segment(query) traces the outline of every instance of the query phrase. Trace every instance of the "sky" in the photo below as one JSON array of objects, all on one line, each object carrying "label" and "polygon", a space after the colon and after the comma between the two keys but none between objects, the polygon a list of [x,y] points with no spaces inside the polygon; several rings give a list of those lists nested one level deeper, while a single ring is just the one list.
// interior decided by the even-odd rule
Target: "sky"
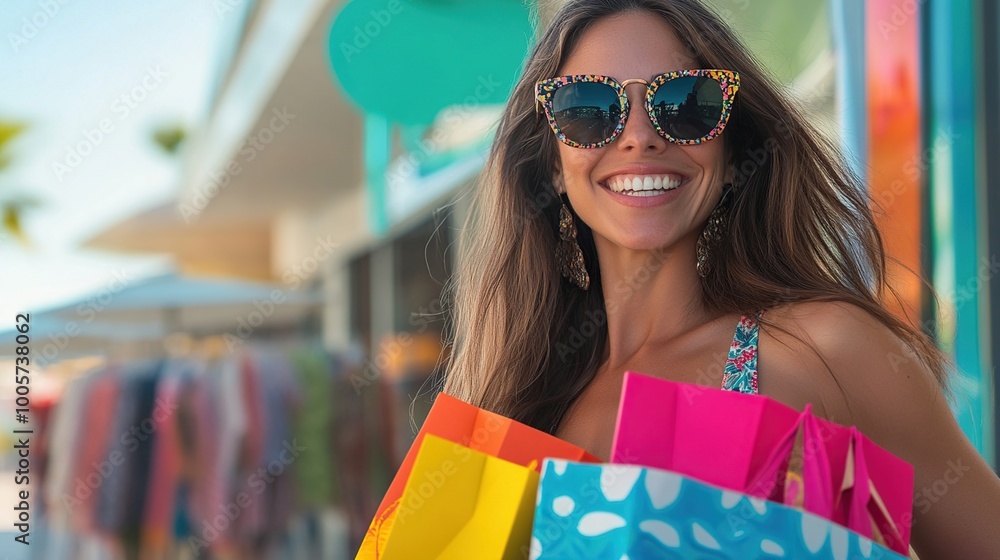
[{"label": "sky", "polygon": [[24,226],[31,245],[26,247],[10,236],[0,232],[0,322],[18,312],[52,306],[108,284],[121,270],[145,277],[170,267],[165,257],[116,255],[79,249],[80,243],[136,213],[174,198],[180,187],[182,159],[165,153],[152,142],[152,130],[167,125],[195,126],[204,120],[221,74],[234,47],[248,0],[179,0],[163,3],[112,1],[86,3],[67,0],[37,0],[33,2],[3,3],[0,17],[0,120],[24,122],[29,126],[11,147],[12,164],[0,173],[0,201],[27,195],[39,200],[41,205],[26,212]]}]

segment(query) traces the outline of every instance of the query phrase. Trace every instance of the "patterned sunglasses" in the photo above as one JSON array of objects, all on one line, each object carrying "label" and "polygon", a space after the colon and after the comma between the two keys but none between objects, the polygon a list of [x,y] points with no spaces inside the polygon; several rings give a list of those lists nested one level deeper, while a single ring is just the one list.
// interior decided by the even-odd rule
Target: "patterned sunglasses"
[{"label": "patterned sunglasses", "polygon": [[669,142],[682,145],[693,145],[713,139],[722,133],[729,118],[735,95],[739,88],[739,74],[735,71],[711,69],[674,71],[655,76],[650,82],[636,77],[619,83],[611,77],[590,74],[555,77],[540,81],[536,86],[536,113],[543,107],[550,126],[559,140],[572,147],[583,148],[598,148],[613,142],[624,129],[629,113],[629,101],[624,88],[631,83],[646,84],[645,108],[657,132]]}]

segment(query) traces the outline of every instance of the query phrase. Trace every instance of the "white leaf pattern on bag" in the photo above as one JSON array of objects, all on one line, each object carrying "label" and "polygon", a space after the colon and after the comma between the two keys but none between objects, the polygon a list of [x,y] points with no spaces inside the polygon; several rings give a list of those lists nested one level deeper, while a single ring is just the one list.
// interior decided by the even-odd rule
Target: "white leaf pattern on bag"
[{"label": "white leaf pattern on bag", "polygon": [[774,556],[781,557],[785,557],[785,551],[781,545],[773,541],[767,539],[763,539],[761,543],[761,550],[765,553]]},{"label": "white leaf pattern on bag", "polygon": [[767,507],[766,506],[766,501],[755,497],[748,497],[748,501],[756,512],[760,515],[765,515]]},{"label": "white leaf pattern on bag", "polygon": [[655,471],[651,470],[646,473],[645,482],[645,486],[653,507],[658,510],[662,509],[675,502],[681,490],[683,478],[677,474],[664,471]]},{"label": "white leaf pattern on bag", "polygon": [[[817,515],[707,485],[668,471],[624,465],[604,465],[567,462],[563,477],[556,475],[554,466],[545,469],[539,484],[539,491],[545,494],[535,513],[532,535],[538,542],[539,555],[531,560],[559,560],[588,557],[586,553],[601,550],[603,557],[625,560],[648,551],[654,557],[689,552],[724,551],[731,558],[787,559],[816,557],[828,560],[856,560],[878,558],[882,560],[909,560]],[[601,475],[614,474],[620,482],[627,471],[639,472],[638,476],[655,479],[637,481],[623,501],[612,502],[598,490]],[[667,508],[654,507],[668,500],[664,488],[678,489]],[[679,485],[672,484],[674,475],[681,480]],[[572,512],[568,506],[570,498],[573,502]],[[656,482],[657,478],[671,482]]]},{"label": "white leaf pattern on bag", "polygon": [[708,548],[715,550],[721,550],[721,547],[717,540],[705,529],[699,523],[692,523],[693,536],[696,542]]},{"label": "white leaf pattern on bag", "polygon": [[848,535],[846,530],[838,525],[832,525],[830,529],[830,538],[833,555],[834,560],[846,560],[848,555]]},{"label": "white leaf pattern on bag", "polygon": [[618,465],[608,465],[601,468],[600,484],[601,490],[605,497],[610,502],[619,502],[625,500],[631,493],[641,473],[640,469],[632,468],[628,468]]},{"label": "white leaf pattern on bag", "polygon": [[553,500],[553,512],[562,517],[566,517],[570,515],[575,508],[575,502],[571,497],[567,496],[559,496]]},{"label": "white leaf pattern on bag", "polygon": [[859,545],[860,551],[863,557],[867,559],[871,557],[872,549],[872,541],[863,538],[859,540]]},{"label": "white leaf pattern on bag", "polygon": [[581,535],[588,536],[597,536],[622,527],[626,526],[626,520],[619,515],[607,512],[593,512],[585,515],[581,518],[578,527],[578,531]]},{"label": "white leaf pattern on bag", "polygon": [[672,548],[678,548],[680,545],[680,536],[677,530],[670,525],[662,521],[656,520],[644,520],[639,525],[640,530],[649,534],[655,538],[665,546]]},{"label": "white leaf pattern on bag", "polygon": [[732,509],[738,505],[743,495],[737,493],[726,490],[722,490],[721,504],[724,509]]},{"label": "white leaf pattern on bag", "polygon": [[830,523],[819,517],[807,514],[803,514],[801,518],[802,533],[805,544],[809,551],[816,554],[824,545],[830,529]]},{"label": "white leaf pattern on bag", "polygon": [[530,544],[529,553],[529,560],[537,560],[541,555],[543,551],[541,543],[536,537],[532,537]]}]

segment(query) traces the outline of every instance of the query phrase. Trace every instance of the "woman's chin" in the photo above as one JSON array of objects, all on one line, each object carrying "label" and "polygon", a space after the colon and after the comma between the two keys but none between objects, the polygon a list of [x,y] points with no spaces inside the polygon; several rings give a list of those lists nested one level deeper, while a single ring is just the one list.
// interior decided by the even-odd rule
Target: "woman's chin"
[{"label": "woman's chin", "polygon": [[609,240],[616,250],[625,250],[639,252],[663,252],[676,241],[671,237],[660,234],[656,235],[648,235],[639,235],[625,236],[617,235]]}]

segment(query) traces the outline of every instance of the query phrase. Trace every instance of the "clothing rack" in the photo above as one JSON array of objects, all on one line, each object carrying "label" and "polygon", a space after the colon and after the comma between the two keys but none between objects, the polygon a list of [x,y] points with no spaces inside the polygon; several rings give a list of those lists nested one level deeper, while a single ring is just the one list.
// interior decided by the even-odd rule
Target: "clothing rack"
[{"label": "clothing rack", "polygon": [[[293,345],[291,339],[272,337],[253,340],[231,353],[219,334],[197,338],[186,335],[173,335],[162,340],[117,345],[106,364],[89,371],[68,386],[49,426],[49,467],[39,478],[45,490],[39,509],[51,533],[104,543],[116,559],[149,558],[265,558],[264,549],[279,549],[303,495],[311,498],[308,514],[332,498],[316,489],[338,481],[322,481],[334,470],[333,440],[322,435],[334,432],[330,414],[319,414],[321,425],[301,423],[306,408],[326,407],[333,394],[306,402],[301,395],[316,388],[316,381],[326,379],[327,393],[333,389],[333,359],[314,342]],[[233,527],[214,527],[215,517],[236,501],[240,491],[253,498],[240,507],[240,519],[224,523]],[[49,545],[36,547],[40,558],[73,558],[63,550]],[[309,454],[293,447],[297,455],[281,454],[297,438],[310,438]],[[250,479],[262,470],[273,475]],[[312,361],[298,359],[299,354],[311,357]],[[134,436],[137,426],[144,438]]]}]

